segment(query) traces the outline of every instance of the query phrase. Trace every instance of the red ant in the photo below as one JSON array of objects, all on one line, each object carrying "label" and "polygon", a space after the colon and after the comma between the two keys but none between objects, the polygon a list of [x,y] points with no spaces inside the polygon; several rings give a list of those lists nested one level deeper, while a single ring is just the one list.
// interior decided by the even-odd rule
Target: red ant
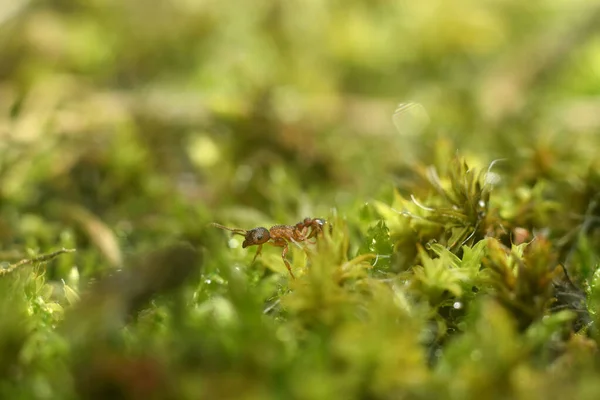
[{"label": "red ant", "polygon": [[265,227],[259,227],[247,230],[226,227],[216,223],[212,223],[213,226],[233,232],[233,234],[243,235],[245,239],[241,246],[244,248],[258,244],[258,250],[252,262],[261,254],[263,244],[267,243],[274,246],[283,248],[282,253],[282,258],[292,278],[296,279],[291,269],[290,263],[286,260],[286,255],[288,251],[288,242],[296,243],[308,240],[315,237],[322,232],[322,228],[326,223],[325,219],[315,218],[306,218],[294,225],[276,225],[267,230]]}]

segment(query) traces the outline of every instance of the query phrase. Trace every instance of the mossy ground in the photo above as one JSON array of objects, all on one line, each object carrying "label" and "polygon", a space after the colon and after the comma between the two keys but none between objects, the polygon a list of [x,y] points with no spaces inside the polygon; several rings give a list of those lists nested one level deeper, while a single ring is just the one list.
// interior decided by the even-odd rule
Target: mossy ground
[{"label": "mossy ground", "polygon": [[[175,399],[499,399],[598,398],[600,322],[600,122],[598,117],[600,85],[599,8],[593,2],[436,0],[417,2],[358,1],[289,2],[97,1],[14,1],[0,11],[0,399],[140,398]],[[328,219],[330,228],[313,245],[292,244],[288,256],[297,279],[290,279],[277,248],[267,246],[254,264],[255,247],[242,249],[241,238],[210,226],[211,221],[245,229],[297,222],[308,216]],[[410,113],[391,121],[397,102],[419,101],[429,113],[429,126],[411,120]]]}]

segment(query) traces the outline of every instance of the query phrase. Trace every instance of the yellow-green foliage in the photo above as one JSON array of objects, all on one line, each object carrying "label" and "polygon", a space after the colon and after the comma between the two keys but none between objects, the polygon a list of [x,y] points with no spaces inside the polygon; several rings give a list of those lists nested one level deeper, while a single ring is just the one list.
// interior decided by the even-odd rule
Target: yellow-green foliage
[{"label": "yellow-green foliage", "polygon": [[[0,0],[0,399],[474,399],[599,398],[600,284],[600,150],[598,4],[584,1],[458,0],[386,1],[380,0],[310,1]],[[244,237],[211,226],[212,222],[241,230],[302,222],[305,217],[327,219],[321,236],[289,240],[287,256],[296,279],[292,279],[282,259],[282,248],[266,244],[254,262],[257,246],[242,248]]]}]

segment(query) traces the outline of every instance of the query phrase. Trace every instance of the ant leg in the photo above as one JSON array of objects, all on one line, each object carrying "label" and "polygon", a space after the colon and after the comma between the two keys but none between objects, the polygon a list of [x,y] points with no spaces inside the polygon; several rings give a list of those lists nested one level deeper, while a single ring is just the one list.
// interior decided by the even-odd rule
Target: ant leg
[{"label": "ant leg", "polygon": [[323,226],[325,222],[323,220],[317,219],[313,219],[308,226],[312,229],[310,233],[307,237],[307,239],[315,238],[315,237],[323,232]]},{"label": "ant leg", "polygon": [[287,268],[290,275],[291,275],[292,279],[296,279],[292,271],[291,266],[287,259],[285,258],[287,254],[288,250],[288,244],[284,239],[278,238],[280,239],[276,239],[272,242],[267,242],[270,244],[277,247],[283,247],[282,254],[282,259]]},{"label": "ant leg", "polygon": [[299,236],[305,237],[307,235],[308,231],[308,227],[307,227],[301,222],[295,225],[296,232],[300,235]]},{"label": "ant leg", "polygon": [[291,266],[287,259],[285,258],[287,254],[288,250],[288,246],[286,242],[285,244],[282,253],[282,258],[293,280],[295,277],[291,269]]},{"label": "ant leg", "polygon": [[261,254],[262,248],[263,245],[261,243],[258,247],[257,251],[253,259],[252,263],[253,265],[255,261],[260,254]]}]

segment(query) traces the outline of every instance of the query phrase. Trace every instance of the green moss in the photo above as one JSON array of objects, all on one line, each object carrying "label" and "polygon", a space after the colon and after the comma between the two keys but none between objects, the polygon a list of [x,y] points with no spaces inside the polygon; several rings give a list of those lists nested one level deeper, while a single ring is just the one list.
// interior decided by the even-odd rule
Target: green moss
[{"label": "green moss", "polygon": [[[600,307],[600,166],[598,160],[597,76],[588,67],[598,59],[596,4],[506,1],[490,6],[473,0],[408,2],[362,1],[284,2],[215,2],[130,0],[32,2],[13,0],[15,12],[0,10],[0,392],[0,399],[146,398],[169,399],[466,399],[597,398]],[[291,278],[282,259],[282,248],[266,245],[254,262],[256,246],[242,248],[242,238],[209,225],[213,222],[242,229],[296,223],[307,217],[327,219],[323,234],[314,239],[290,241],[287,256],[296,279]],[[422,102],[410,112],[393,115],[398,102]]]}]

